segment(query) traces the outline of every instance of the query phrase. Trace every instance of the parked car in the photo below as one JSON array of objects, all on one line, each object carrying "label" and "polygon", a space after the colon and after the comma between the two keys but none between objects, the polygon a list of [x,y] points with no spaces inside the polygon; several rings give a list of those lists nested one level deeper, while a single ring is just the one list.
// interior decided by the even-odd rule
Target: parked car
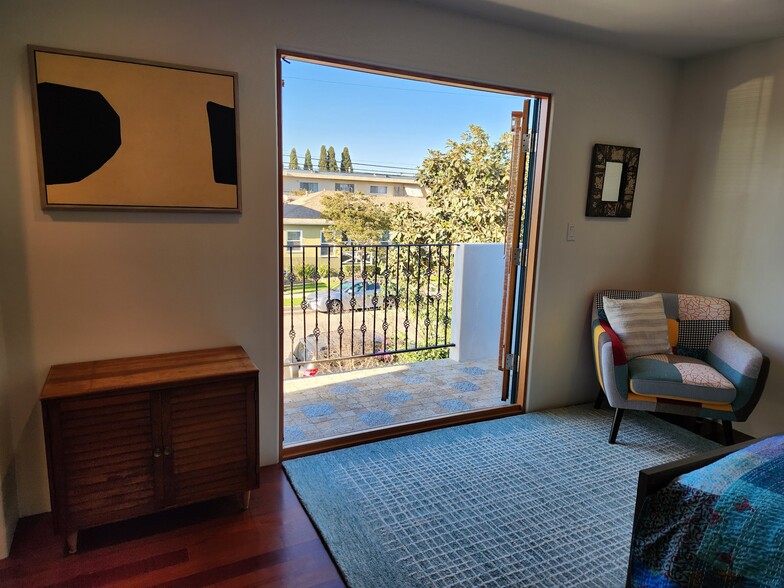
[{"label": "parked car", "polygon": [[[396,286],[391,282],[387,284],[385,279],[377,280],[356,280],[345,282],[339,287],[329,290],[323,290],[309,294],[305,299],[309,307],[320,312],[327,312],[335,314],[341,313],[345,309],[386,308],[393,308],[399,304],[399,297]],[[350,304],[353,297],[355,304]]]},{"label": "parked car", "polygon": [[321,334],[318,340],[318,354],[315,336],[312,334],[300,339],[286,359],[286,364],[297,364],[286,366],[287,376],[291,378],[316,376],[319,371],[319,363],[311,363],[315,360],[349,358],[374,353],[384,352],[384,339],[381,334],[377,333],[372,338],[372,352],[371,348],[371,333],[365,333],[363,346],[363,333],[357,328],[353,334],[353,342],[350,331],[345,333],[341,338],[337,331]]}]

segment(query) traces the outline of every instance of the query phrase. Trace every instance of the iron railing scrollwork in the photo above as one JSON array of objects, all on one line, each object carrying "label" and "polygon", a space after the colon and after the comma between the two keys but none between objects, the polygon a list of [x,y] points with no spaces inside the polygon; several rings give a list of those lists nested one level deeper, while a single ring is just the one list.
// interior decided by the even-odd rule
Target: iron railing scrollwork
[{"label": "iron railing scrollwork", "polygon": [[455,244],[378,244],[371,245],[335,244],[284,246],[284,328],[287,332],[289,343],[284,366],[294,366],[355,358],[380,356],[450,347],[451,297]]}]

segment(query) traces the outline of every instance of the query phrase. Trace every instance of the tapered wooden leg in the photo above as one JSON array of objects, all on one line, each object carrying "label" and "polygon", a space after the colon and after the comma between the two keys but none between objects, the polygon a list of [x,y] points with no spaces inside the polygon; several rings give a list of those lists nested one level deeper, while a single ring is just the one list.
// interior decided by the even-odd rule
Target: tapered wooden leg
[{"label": "tapered wooden leg", "polygon": [[78,531],[74,531],[76,532],[69,533],[66,538],[66,549],[68,554],[76,554],[77,550]]},{"label": "tapered wooden leg", "polygon": [[616,408],[616,410],[613,422],[611,431],[608,442],[611,444],[615,444],[617,435],[624,412],[624,409]]},{"label": "tapered wooden leg", "polygon": [[598,394],[594,404],[594,408],[596,409],[600,409],[602,407],[605,397],[604,391],[600,388],[599,389]]},{"label": "tapered wooden leg", "polygon": [[249,506],[251,491],[246,491],[238,495],[238,499],[240,506],[243,510],[248,510]]},{"label": "tapered wooden leg", "polygon": [[731,421],[727,420],[722,420],[723,428],[723,432],[725,443],[725,445],[731,445],[735,443],[734,438],[734,433]]}]

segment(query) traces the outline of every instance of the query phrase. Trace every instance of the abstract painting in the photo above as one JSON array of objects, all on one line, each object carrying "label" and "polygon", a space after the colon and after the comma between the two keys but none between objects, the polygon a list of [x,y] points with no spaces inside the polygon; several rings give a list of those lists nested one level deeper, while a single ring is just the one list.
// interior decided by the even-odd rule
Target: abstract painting
[{"label": "abstract painting", "polygon": [[69,208],[241,212],[239,174],[237,119],[237,73],[37,47],[30,47],[42,208],[46,209]]}]

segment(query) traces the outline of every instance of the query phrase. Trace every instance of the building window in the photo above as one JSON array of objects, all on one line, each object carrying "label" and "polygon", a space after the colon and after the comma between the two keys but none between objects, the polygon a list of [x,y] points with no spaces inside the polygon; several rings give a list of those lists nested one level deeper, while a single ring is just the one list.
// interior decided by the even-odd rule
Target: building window
[{"label": "building window", "polygon": [[389,230],[387,230],[383,232],[380,242],[383,245],[389,245],[391,241],[391,234]]},{"label": "building window", "polygon": [[317,192],[318,190],[318,183],[316,182],[299,182],[300,190],[304,190],[308,192]]},{"label": "building window", "polygon": [[286,230],[286,246],[289,247],[291,252],[302,252],[302,230]]},{"label": "building window", "polygon": [[352,183],[335,183],[335,190],[337,191],[350,192],[354,193],[354,184]]},{"label": "building window", "polygon": [[370,194],[378,194],[383,195],[387,194],[388,190],[388,186],[371,185],[370,188]]},{"label": "building window", "polygon": [[339,253],[339,248],[335,245],[330,242],[326,237],[324,231],[322,231],[321,236],[320,257],[336,257]]},{"label": "building window", "polygon": [[393,192],[394,196],[400,197],[405,196],[406,196],[406,191],[404,186],[394,186]]}]

